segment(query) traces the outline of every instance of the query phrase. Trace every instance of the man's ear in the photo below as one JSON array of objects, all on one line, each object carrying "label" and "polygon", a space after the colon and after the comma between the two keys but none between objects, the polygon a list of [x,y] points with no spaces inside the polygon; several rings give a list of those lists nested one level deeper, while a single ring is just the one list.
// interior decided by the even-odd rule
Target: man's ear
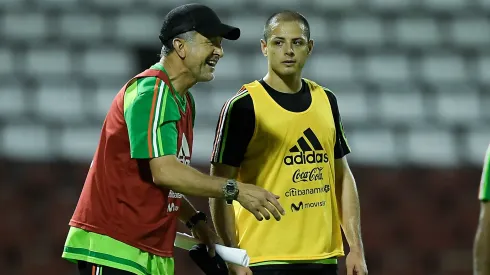
[{"label": "man's ear", "polygon": [[314,42],[311,38],[308,42],[308,54],[309,56],[312,52],[314,46]]},{"label": "man's ear", "polygon": [[184,58],[185,58],[186,54],[185,47],[185,42],[183,39],[179,38],[175,38],[172,40],[172,44],[173,46],[175,51],[179,57]]},{"label": "man's ear", "polygon": [[261,50],[263,54],[263,55],[267,57],[267,42],[263,39],[260,40],[261,46]]}]

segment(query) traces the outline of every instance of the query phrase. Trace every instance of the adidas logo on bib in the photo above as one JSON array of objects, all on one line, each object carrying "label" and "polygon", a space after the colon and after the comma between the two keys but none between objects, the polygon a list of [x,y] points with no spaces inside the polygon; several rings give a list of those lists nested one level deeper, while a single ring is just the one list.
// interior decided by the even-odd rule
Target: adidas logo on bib
[{"label": "adidas logo on bib", "polygon": [[303,132],[304,135],[299,138],[296,145],[295,145],[289,150],[290,154],[285,157],[283,161],[285,165],[294,165],[322,163],[326,163],[329,161],[328,156],[325,152],[319,140],[312,130],[309,128]]}]

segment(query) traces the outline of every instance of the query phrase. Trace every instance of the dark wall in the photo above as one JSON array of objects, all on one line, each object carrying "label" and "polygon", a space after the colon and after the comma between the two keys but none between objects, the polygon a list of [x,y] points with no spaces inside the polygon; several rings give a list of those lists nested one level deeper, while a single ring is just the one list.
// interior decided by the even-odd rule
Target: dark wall
[{"label": "dark wall", "polygon": [[[442,169],[422,169],[418,168],[386,169],[375,167],[353,167],[354,173],[356,177],[361,198],[362,227],[370,274],[382,275],[471,274],[471,249],[478,216],[479,206],[477,198],[480,169],[476,168]],[[0,188],[0,211],[2,219],[0,230],[0,273],[12,275],[53,274],[75,274],[75,267],[60,258],[71,215],[78,199],[78,195],[82,187],[88,163],[57,162],[53,163],[19,163],[3,160],[0,164],[1,183]],[[176,252],[176,275],[200,274],[183,250]],[[198,208],[207,210],[207,199],[191,198]],[[206,171],[208,167],[200,167],[202,171]],[[342,272],[344,262],[340,264]],[[185,231],[182,225],[180,230]]]}]

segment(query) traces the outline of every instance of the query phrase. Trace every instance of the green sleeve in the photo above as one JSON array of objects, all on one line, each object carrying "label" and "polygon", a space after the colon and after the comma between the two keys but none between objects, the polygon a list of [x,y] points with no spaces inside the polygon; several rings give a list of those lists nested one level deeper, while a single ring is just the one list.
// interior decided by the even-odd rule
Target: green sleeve
[{"label": "green sleeve", "polygon": [[489,146],[486,153],[483,169],[481,180],[480,184],[479,199],[483,201],[489,201],[490,199],[490,144]]},{"label": "green sleeve", "polygon": [[161,80],[155,77],[139,78],[126,89],[124,99],[124,115],[127,126],[130,143],[131,158],[145,159],[177,154],[177,139],[178,135],[176,127],[176,123],[180,118],[180,113],[176,102],[169,89],[169,86]]}]

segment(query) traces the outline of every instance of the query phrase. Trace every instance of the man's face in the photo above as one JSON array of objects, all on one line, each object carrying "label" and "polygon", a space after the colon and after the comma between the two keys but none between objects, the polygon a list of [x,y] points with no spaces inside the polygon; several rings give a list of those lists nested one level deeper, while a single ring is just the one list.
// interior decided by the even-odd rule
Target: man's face
[{"label": "man's face", "polygon": [[192,41],[188,41],[185,45],[186,51],[186,57],[184,60],[185,65],[190,71],[198,83],[199,82],[205,82],[213,80],[215,67],[218,61],[223,55],[223,49],[221,45],[222,39],[221,37],[207,38],[196,32],[194,39]]},{"label": "man's face", "polygon": [[261,43],[262,52],[268,59],[269,66],[278,76],[287,76],[301,73],[303,67],[313,47],[313,41],[308,39],[305,34],[305,30],[303,24],[297,21],[284,21],[286,22],[276,21],[270,27],[270,34],[267,41],[262,40]]}]

